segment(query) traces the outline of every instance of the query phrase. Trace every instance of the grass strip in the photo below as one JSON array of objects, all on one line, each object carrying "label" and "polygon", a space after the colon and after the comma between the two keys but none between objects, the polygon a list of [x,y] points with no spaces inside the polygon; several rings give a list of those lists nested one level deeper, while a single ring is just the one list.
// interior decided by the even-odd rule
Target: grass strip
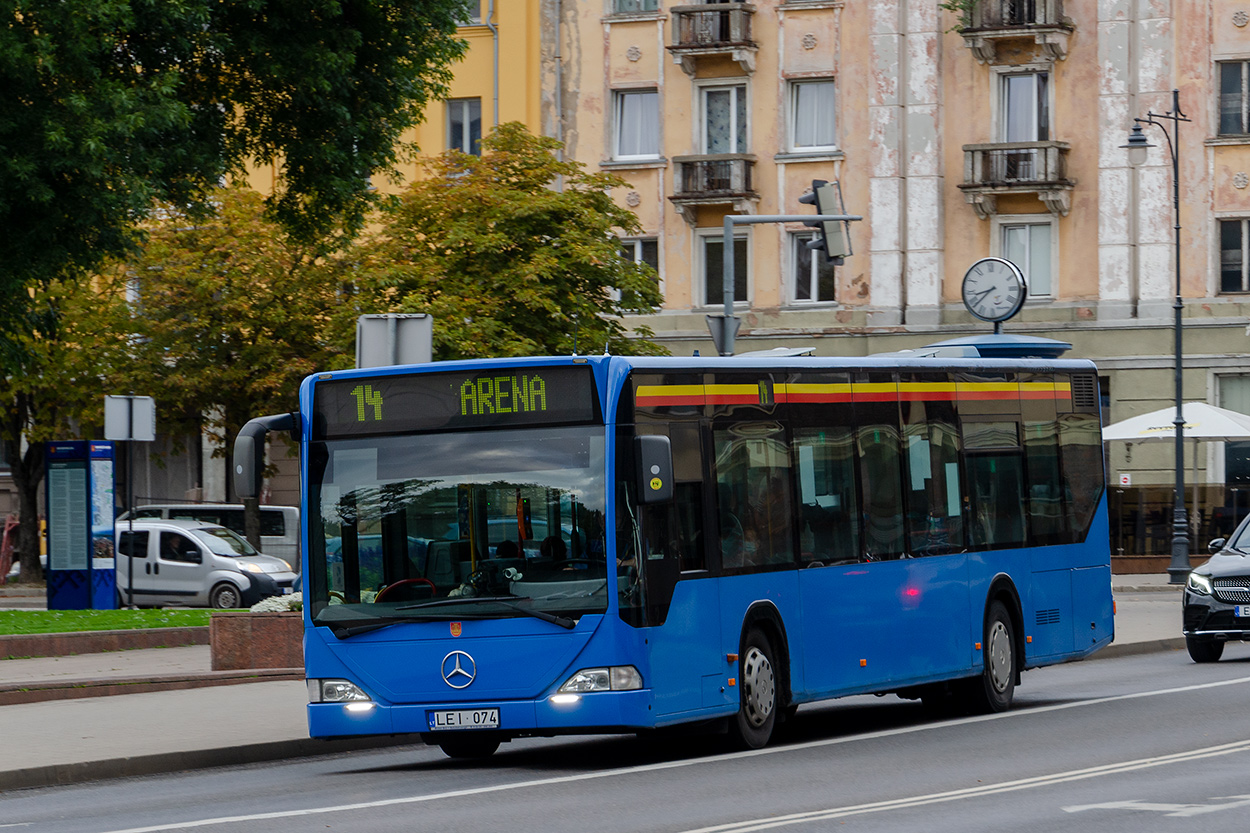
[{"label": "grass strip", "polygon": [[0,611],[0,635],[23,635],[49,633],[65,633],[116,630],[208,626],[211,614],[210,610],[102,610],[64,611],[22,610]]}]

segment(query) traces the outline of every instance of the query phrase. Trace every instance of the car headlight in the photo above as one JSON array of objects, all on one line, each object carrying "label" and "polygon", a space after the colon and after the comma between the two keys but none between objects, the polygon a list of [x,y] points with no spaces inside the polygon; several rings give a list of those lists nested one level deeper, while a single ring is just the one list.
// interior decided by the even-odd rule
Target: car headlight
[{"label": "car headlight", "polygon": [[310,703],[342,703],[371,701],[370,697],[361,689],[350,681],[338,679],[306,679]]},{"label": "car headlight", "polygon": [[1210,577],[1193,572],[1191,572],[1188,577],[1187,586],[1190,591],[1202,595],[1210,595],[1212,591],[1212,585]]},{"label": "car headlight", "polygon": [[264,571],[260,564],[249,562],[239,562],[237,565],[241,571],[256,573],[263,573]]},{"label": "car headlight", "polygon": [[615,666],[610,667],[583,669],[571,676],[559,689],[559,693],[580,693],[606,691],[638,690],[642,688],[642,677],[634,666]]}]

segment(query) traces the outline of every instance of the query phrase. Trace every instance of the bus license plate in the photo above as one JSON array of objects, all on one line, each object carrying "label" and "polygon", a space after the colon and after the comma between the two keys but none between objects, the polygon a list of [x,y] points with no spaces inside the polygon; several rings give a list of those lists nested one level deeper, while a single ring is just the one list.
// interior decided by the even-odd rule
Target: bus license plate
[{"label": "bus license plate", "polygon": [[1250,617],[1250,605],[1236,605],[1234,612],[1236,617]]},{"label": "bus license plate", "polygon": [[499,711],[496,707],[488,709],[429,711],[427,714],[430,731],[439,731],[473,729],[496,729],[500,728]]}]

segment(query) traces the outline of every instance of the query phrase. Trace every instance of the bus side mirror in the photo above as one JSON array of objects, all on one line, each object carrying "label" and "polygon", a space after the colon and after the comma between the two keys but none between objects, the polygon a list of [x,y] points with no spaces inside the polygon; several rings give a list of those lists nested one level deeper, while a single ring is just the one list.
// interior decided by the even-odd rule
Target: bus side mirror
[{"label": "bus side mirror", "polygon": [[294,433],[297,429],[299,418],[295,412],[255,418],[249,421],[240,431],[236,438],[232,458],[235,491],[239,498],[248,499],[257,498],[261,491],[264,460],[265,437],[272,430],[286,430]]},{"label": "bus side mirror", "polygon": [[666,436],[656,435],[634,437],[634,449],[638,467],[636,472],[638,491],[643,504],[666,502],[673,498],[673,465],[670,439]]}]

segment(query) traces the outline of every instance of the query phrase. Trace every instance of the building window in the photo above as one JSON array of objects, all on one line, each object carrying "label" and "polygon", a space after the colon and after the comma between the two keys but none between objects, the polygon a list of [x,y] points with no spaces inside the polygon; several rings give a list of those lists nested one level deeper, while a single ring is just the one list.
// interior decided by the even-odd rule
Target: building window
[{"label": "building window", "polygon": [[834,265],[828,262],[823,251],[809,249],[807,244],[818,239],[817,232],[800,232],[790,234],[791,272],[793,276],[793,300],[797,303],[832,302],[836,300],[836,274]]},{"label": "building window", "polygon": [[615,93],[615,119],[616,123],[614,159],[654,159],[659,157],[659,132],[658,93],[654,90],[620,91]]},{"label": "building window", "polygon": [[1017,222],[1015,218],[1000,218],[999,224],[1000,232],[1000,256],[1016,264],[1025,276],[1029,297],[1049,297],[1054,294],[1052,270],[1054,231],[1052,221],[1034,222]]},{"label": "building window", "polygon": [[481,102],[480,97],[448,100],[448,128],[447,147],[473,155],[480,155],[481,127]]},{"label": "building window", "polygon": [[835,86],[832,80],[795,82],[791,84],[791,116],[790,131],[792,151],[804,151],[836,148],[835,125]]},{"label": "building window", "polygon": [[642,239],[623,240],[621,244],[621,254],[627,261],[646,264],[659,272],[658,242],[656,238],[640,238]]},{"label": "building window", "polygon": [[[1225,470],[1224,482],[1228,486],[1250,486],[1250,442],[1228,442],[1224,444]],[[1218,376],[1220,407],[1240,413],[1250,415],[1250,376],[1229,376]]]},{"label": "building window", "polygon": [[1247,266],[1250,260],[1247,256],[1247,249],[1250,244],[1250,237],[1247,233],[1249,220],[1243,219],[1219,220],[1220,232],[1220,293],[1240,293],[1250,291],[1250,277]]},{"label": "building window", "polygon": [[1219,100],[1219,135],[1238,135],[1250,133],[1250,103],[1246,92],[1250,89],[1250,62],[1246,61],[1224,62],[1219,64],[1220,85]]},{"label": "building window", "polygon": [[746,86],[742,84],[724,87],[708,87],[703,90],[703,153],[710,154],[746,153],[748,148]]},{"label": "building window", "polygon": [[999,133],[999,142],[1033,142],[1049,140],[1049,97],[1047,72],[1030,72],[1001,75],[1001,103]]},{"label": "building window", "polygon": [[482,23],[481,6],[481,0],[465,0],[468,7],[468,13],[457,20],[458,25],[464,26],[469,25],[478,25]]},{"label": "building window", "polygon": [[[722,234],[700,236],[701,243],[704,283],[704,303],[708,306],[720,306],[724,304],[723,282],[724,248]],[[749,267],[748,238],[735,236],[733,240],[733,252],[735,273],[734,292],[734,302],[739,303],[747,302],[748,271]]]},{"label": "building window", "polygon": [[615,14],[629,14],[653,12],[658,10],[658,0],[612,0],[612,12]]}]

